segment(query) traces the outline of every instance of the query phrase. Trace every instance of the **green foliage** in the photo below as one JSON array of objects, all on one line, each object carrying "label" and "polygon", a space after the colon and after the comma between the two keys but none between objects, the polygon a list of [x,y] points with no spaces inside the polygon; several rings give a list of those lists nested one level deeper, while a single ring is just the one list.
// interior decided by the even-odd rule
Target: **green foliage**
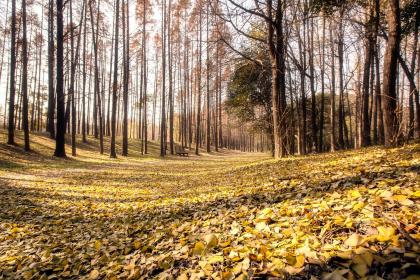
[{"label": "green foliage", "polygon": [[416,24],[418,27],[420,24],[420,0],[409,0],[402,6],[401,11],[401,18],[402,32],[404,35],[408,35],[414,32]]},{"label": "green foliage", "polygon": [[234,115],[242,122],[251,124],[253,129],[258,130],[263,130],[270,134],[272,130],[271,125],[271,73],[269,70],[269,62],[266,54],[259,50],[259,52],[255,55],[263,59],[264,67],[263,67],[247,60],[243,60],[236,64],[228,86],[228,94],[225,103],[228,112]]},{"label": "green foliage", "polygon": [[331,16],[336,9],[342,7],[347,6],[353,4],[364,4],[365,2],[366,1],[357,0],[353,1],[345,0],[314,0],[310,2],[309,6],[309,10],[314,14],[324,13],[324,15],[329,16]]}]

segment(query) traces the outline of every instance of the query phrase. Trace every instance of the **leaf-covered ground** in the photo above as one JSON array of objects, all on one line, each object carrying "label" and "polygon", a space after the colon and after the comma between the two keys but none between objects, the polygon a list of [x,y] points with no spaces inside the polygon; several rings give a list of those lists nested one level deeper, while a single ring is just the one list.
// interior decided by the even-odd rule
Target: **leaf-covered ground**
[{"label": "leaf-covered ground", "polygon": [[[171,157],[164,160],[157,157],[156,146],[151,142],[151,156],[140,156],[137,142],[131,142],[130,157],[113,160],[97,154],[94,140],[78,149],[78,158],[63,160],[52,158],[53,142],[42,134],[32,138],[34,151],[30,154],[23,153],[21,148],[0,144],[0,278],[26,279],[241,279],[273,277],[299,279],[419,279],[420,212],[420,144],[415,144],[389,150],[377,148],[293,158],[275,161],[263,154],[249,154],[226,152],[187,158]],[[1,132],[0,142],[5,143],[5,134]]]}]

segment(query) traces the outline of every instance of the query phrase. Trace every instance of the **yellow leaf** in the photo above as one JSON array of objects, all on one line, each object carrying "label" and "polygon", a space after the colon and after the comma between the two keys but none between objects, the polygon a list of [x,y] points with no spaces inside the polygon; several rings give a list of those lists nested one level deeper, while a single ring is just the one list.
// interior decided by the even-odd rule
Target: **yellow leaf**
[{"label": "yellow leaf", "polygon": [[185,272],[181,273],[177,278],[177,280],[188,280],[189,279],[187,273]]},{"label": "yellow leaf", "polygon": [[400,201],[407,199],[407,196],[405,195],[393,195],[392,198],[393,200]]},{"label": "yellow leaf", "polygon": [[325,273],[323,274],[321,279],[324,280],[346,280],[348,279],[343,276],[349,272],[349,270],[347,269],[342,269],[340,270],[336,270],[330,273]]},{"label": "yellow leaf", "polygon": [[385,198],[389,198],[393,196],[393,193],[387,190],[383,191],[380,195],[380,197]]},{"label": "yellow leaf", "polygon": [[99,276],[99,271],[95,269],[96,270],[92,270],[89,275],[89,279],[94,280],[98,278]]},{"label": "yellow leaf", "polygon": [[260,222],[255,225],[256,230],[260,231],[260,232],[264,231],[268,231],[269,233],[270,229],[269,226],[264,222]]},{"label": "yellow leaf", "polygon": [[391,227],[386,227],[380,226],[376,229],[378,230],[377,240],[381,242],[384,242],[392,240],[392,239],[395,234],[395,229]]},{"label": "yellow leaf", "polygon": [[293,229],[289,228],[282,230],[282,232],[281,232],[284,236],[288,237],[292,235],[294,233]]},{"label": "yellow leaf", "polygon": [[340,251],[336,253],[337,257],[344,259],[352,259],[353,254],[351,250],[346,250],[348,251]]},{"label": "yellow leaf", "polygon": [[360,277],[364,277],[367,273],[368,272],[368,268],[366,264],[356,264],[352,265],[353,272],[354,270]]},{"label": "yellow leaf", "polygon": [[401,205],[406,206],[410,206],[414,204],[414,202],[412,200],[408,199],[404,199],[399,201],[398,201]]},{"label": "yellow leaf", "polygon": [[209,249],[213,248],[217,246],[219,241],[218,240],[217,236],[214,234],[209,234],[205,236],[204,241],[206,242],[207,246],[208,250]]},{"label": "yellow leaf", "polygon": [[361,197],[361,195],[359,191],[357,190],[350,190],[349,193],[352,198],[357,198]]},{"label": "yellow leaf", "polygon": [[231,271],[225,271],[227,272],[223,272],[222,275],[222,280],[232,280],[236,277],[235,276]]},{"label": "yellow leaf", "polygon": [[136,250],[140,248],[141,246],[141,242],[139,240],[135,240],[133,243],[133,246]]},{"label": "yellow leaf", "polygon": [[98,251],[100,250],[102,245],[100,241],[98,240],[96,240],[94,244],[95,249]]},{"label": "yellow leaf", "polygon": [[346,246],[351,247],[356,247],[362,244],[363,242],[363,238],[358,234],[357,233],[353,233],[344,243]]},{"label": "yellow leaf", "polygon": [[365,206],[365,203],[360,201],[353,206],[353,210],[357,211],[361,209]]},{"label": "yellow leaf", "polygon": [[205,245],[200,241],[196,243],[194,247],[192,252],[194,256],[195,255],[202,255],[205,249]]},{"label": "yellow leaf", "polygon": [[209,264],[220,263],[218,262],[223,263],[224,259],[223,256],[215,255],[214,256],[210,256],[207,260],[207,261]]},{"label": "yellow leaf", "polygon": [[333,192],[335,193],[331,194],[331,198],[341,198],[341,194],[337,193],[339,192]]},{"label": "yellow leaf", "polygon": [[300,255],[296,256],[296,263],[294,265],[295,268],[299,268],[303,266],[305,262],[305,256],[303,255]]},{"label": "yellow leaf", "polygon": [[365,252],[361,254],[355,255],[352,260],[354,264],[363,264],[367,266],[368,267],[370,267],[372,263],[374,258],[373,254],[368,251]]}]

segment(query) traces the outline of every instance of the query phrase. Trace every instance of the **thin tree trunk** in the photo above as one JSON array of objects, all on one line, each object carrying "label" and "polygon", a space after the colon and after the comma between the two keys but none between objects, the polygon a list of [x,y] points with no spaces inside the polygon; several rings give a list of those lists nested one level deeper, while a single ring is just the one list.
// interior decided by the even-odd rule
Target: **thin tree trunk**
[{"label": "thin tree trunk", "polygon": [[56,77],[57,111],[57,118],[56,141],[56,146],[54,155],[58,157],[66,157],[65,148],[65,132],[66,128],[65,107],[64,84],[64,57],[63,53],[64,51],[63,42],[64,38],[63,29],[63,0],[56,0],[56,9],[57,41],[57,49],[56,66],[57,70]]},{"label": "thin tree trunk", "polygon": [[335,71],[335,47],[333,35],[333,28],[330,28],[331,53],[332,57],[331,58],[331,83],[330,104],[330,119],[331,123],[330,142],[330,149],[333,153],[336,149],[336,132],[335,134],[336,126],[336,122],[335,115],[336,117],[335,108],[335,94],[336,96],[335,90],[336,86]]},{"label": "thin tree trunk", "polygon": [[202,61],[201,57],[202,51],[202,25],[201,27],[202,19],[202,4],[201,0],[199,2],[199,38],[198,42],[199,46],[198,61],[197,84],[197,106],[196,127],[196,141],[195,154],[199,156],[199,149],[201,141],[201,132],[200,128],[201,124],[201,80],[202,64],[201,66]]},{"label": "thin tree trunk", "polygon": [[[129,66],[129,42],[128,33],[129,35],[128,26],[128,20],[126,21],[126,12],[128,13],[128,9],[126,10],[126,6],[123,0],[122,3],[122,13],[123,49],[123,65],[124,69],[123,74],[123,133],[122,156],[128,156],[128,96]],[[128,14],[127,18],[128,19]]]},{"label": "thin tree trunk", "polygon": [[26,4],[26,0],[22,0],[22,22],[23,26],[22,51],[22,68],[23,66],[22,73],[22,103],[23,101],[22,109],[23,119],[24,141],[24,147],[25,151],[30,151],[29,132],[28,108],[28,86],[27,82],[28,78],[28,62],[27,39],[27,21]]},{"label": "thin tree trunk", "polygon": [[15,97],[16,93],[15,84],[16,60],[16,0],[12,0],[12,5],[11,28],[11,37],[10,60],[10,80],[9,85],[10,87],[9,106],[8,133],[8,144],[13,145],[15,144],[14,138],[15,128],[15,118],[14,120],[15,112]]},{"label": "thin tree trunk", "polygon": [[166,155],[166,97],[166,72],[165,74],[166,68],[166,0],[163,0],[162,17],[162,67],[161,71],[162,75],[162,79],[161,102],[161,115],[160,136],[160,156],[163,157]]},{"label": "thin tree trunk", "polygon": [[386,18],[389,26],[389,32],[386,51],[384,58],[382,105],[384,117],[384,126],[385,146],[395,146],[398,142],[398,135],[397,135],[399,127],[398,121],[396,113],[397,105],[396,80],[397,74],[398,58],[400,46],[400,17],[399,0],[390,0],[387,6]]},{"label": "thin tree trunk", "polygon": [[112,105],[111,128],[111,137],[110,158],[117,158],[116,151],[116,142],[115,144],[116,138],[116,116],[117,104],[117,100],[118,80],[117,82],[118,74],[118,58],[119,26],[118,27],[119,19],[119,11],[120,7],[119,0],[116,0],[115,11],[115,41],[114,54],[115,52],[114,59],[114,69],[113,84],[112,101]]}]

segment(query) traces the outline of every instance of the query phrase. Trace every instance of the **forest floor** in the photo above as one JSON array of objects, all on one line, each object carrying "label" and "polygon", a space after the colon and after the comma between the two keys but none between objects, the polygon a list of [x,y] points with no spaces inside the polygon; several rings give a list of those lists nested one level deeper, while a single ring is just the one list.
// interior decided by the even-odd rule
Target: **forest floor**
[{"label": "forest floor", "polygon": [[[99,156],[96,142],[90,138],[89,143],[80,145],[77,158],[59,159],[52,157],[54,142],[44,135],[31,136],[33,153],[22,153],[22,138],[18,135],[20,145],[16,147],[0,144],[0,278],[25,279],[152,279],[249,279],[264,279],[269,276],[294,279],[418,279],[419,268],[420,186],[420,143],[394,149],[373,148],[274,160],[267,155],[224,151],[200,156],[158,158],[156,144],[150,143],[150,156],[140,156],[137,141],[130,142],[129,158],[109,159],[107,155]],[[0,143],[5,143],[5,131],[0,131]]]}]

